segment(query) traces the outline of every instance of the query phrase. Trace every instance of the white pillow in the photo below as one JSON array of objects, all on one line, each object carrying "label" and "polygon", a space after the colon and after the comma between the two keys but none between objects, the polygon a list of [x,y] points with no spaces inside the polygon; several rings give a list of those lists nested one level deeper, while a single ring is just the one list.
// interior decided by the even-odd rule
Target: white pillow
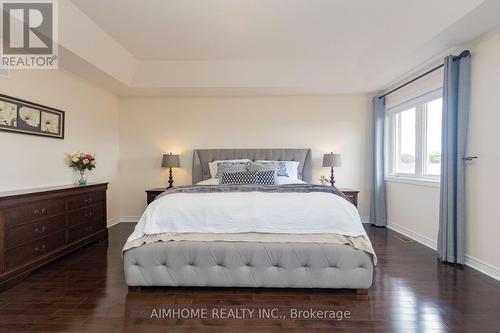
[{"label": "white pillow", "polygon": [[255,161],[258,162],[262,163],[265,162],[273,162],[275,163],[280,162],[284,162],[287,170],[288,175],[291,179],[298,180],[298,167],[300,163],[297,161],[272,161],[258,160],[260,161]]},{"label": "white pillow", "polygon": [[237,159],[233,160],[217,160],[208,163],[210,172],[212,178],[215,178],[217,174],[218,169],[217,167],[218,163],[225,162],[251,162],[251,160],[247,159]]},{"label": "white pillow", "polygon": [[196,185],[219,185],[219,179],[213,178],[212,178],[196,183]]},{"label": "white pillow", "polygon": [[278,185],[297,184],[307,184],[307,183],[301,180],[288,177],[280,176],[278,178],[277,176],[276,184]]}]

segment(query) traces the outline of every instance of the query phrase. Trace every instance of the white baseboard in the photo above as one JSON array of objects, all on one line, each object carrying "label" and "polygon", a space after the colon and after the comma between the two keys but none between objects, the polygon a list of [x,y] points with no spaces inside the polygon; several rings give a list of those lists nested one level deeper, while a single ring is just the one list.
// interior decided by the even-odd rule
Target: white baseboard
[{"label": "white baseboard", "polygon": [[120,219],[120,217],[114,217],[116,218],[109,219],[107,222],[107,227],[109,228],[121,222]]},{"label": "white baseboard", "polygon": [[141,216],[121,216],[120,218],[120,222],[123,223],[137,223],[139,221],[140,217]]},{"label": "white baseboard", "polygon": [[113,226],[119,223],[136,223],[139,221],[140,217],[141,216],[120,216],[108,220],[107,222],[107,226],[108,228]]},{"label": "white baseboard", "polygon": [[361,217],[361,222],[364,224],[370,224],[370,217]]},{"label": "white baseboard", "polygon": [[487,263],[469,255],[465,255],[465,265],[466,265],[481,272],[482,273],[487,275],[499,281],[500,281],[500,269]]},{"label": "white baseboard", "polygon": [[[402,234],[407,237],[412,239],[423,245],[427,246],[437,252],[437,241],[434,240],[420,234],[414,232],[406,228],[392,222],[388,221],[387,227],[397,232]],[[500,281],[500,269],[496,267],[478,259],[469,255],[465,255],[465,265],[466,265],[474,269],[499,281]]]},{"label": "white baseboard", "polygon": [[437,249],[437,241],[434,240],[428,237],[412,231],[393,222],[389,221],[388,222],[386,227],[390,229],[402,234],[407,237],[412,239],[434,250],[435,252]]}]

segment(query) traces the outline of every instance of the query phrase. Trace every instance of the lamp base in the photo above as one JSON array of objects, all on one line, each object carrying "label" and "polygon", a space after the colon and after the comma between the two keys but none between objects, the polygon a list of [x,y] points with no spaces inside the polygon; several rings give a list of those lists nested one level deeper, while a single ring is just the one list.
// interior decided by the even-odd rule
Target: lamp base
[{"label": "lamp base", "polygon": [[168,180],[169,186],[168,185],[167,189],[173,188],[173,182],[174,184],[172,173],[172,168],[169,168],[169,182]]},{"label": "lamp base", "polygon": [[331,176],[330,180],[331,186],[336,186],[334,185],[335,183],[334,173],[334,169],[332,166],[331,168]]}]

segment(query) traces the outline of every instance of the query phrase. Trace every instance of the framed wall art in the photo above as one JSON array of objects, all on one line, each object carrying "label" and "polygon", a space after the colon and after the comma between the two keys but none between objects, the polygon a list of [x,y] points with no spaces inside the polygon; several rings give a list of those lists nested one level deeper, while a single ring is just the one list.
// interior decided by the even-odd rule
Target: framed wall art
[{"label": "framed wall art", "polygon": [[30,102],[20,99],[0,94],[0,131],[5,131],[33,135],[64,139],[64,132],[65,112],[57,109]]}]

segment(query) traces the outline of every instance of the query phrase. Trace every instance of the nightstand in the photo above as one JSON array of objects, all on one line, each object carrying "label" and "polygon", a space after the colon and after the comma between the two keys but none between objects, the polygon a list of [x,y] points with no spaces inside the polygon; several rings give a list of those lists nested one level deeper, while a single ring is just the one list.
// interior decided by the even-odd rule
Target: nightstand
[{"label": "nightstand", "polygon": [[152,189],[146,190],[147,196],[147,203],[148,205],[159,195],[165,191],[166,191],[166,188],[154,188]]},{"label": "nightstand", "polygon": [[358,203],[358,195],[360,191],[356,190],[348,189],[339,189],[348,199],[353,205],[357,207]]}]

